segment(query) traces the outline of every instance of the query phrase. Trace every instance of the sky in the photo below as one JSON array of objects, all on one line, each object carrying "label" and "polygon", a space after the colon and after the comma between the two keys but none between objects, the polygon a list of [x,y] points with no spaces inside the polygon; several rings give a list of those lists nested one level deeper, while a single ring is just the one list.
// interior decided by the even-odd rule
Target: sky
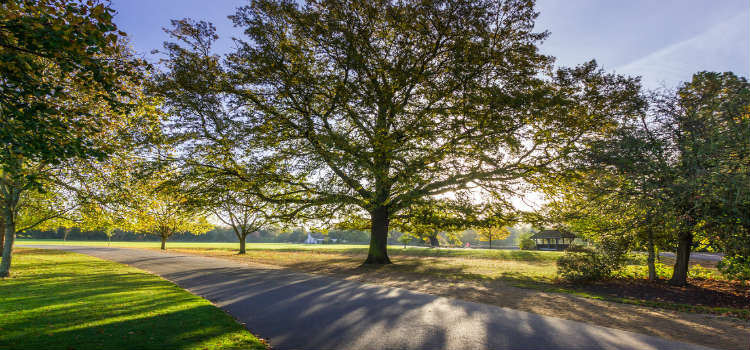
[{"label": "sky", "polygon": [[[536,23],[536,31],[550,31],[550,36],[541,46],[542,53],[556,57],[558,66],[573,66],[594,59],[607,71],[633,76],[641,76],[644,87],[650,89],[675,88],[682,82],[690,80],[693,73],[704,70],[713,71],[730,71],[747,78],[750,74],[750,2],[746,0],[537,0],[536,8],[540,14]],[[218,53],[231,51],[233,44],[232,37],[242,37],[242,31],[234,27],[228,17],[238,7],[247,4],[247,0],[112,0],[112,6],[117,12],[115,21],[121,29],[128,33],[132,44],[137,52],[152,60],[159,57],[149,53],[155,49],[160,49],[168,37],[161,29],[170,25],[170,19],[189,18],[213,22],[220,37],[216,47]],[[534,209],[543,203],[538,193],[527,193],[524,198],[513,198],[514,206],[524,210]]]},{"label": "sky", "polygon": [[[648,88],[675,87],[681,82],[689,80],[692,74],[701,70],[730,71],[745,77],[750,76],[750,1],[742,0],[538,0],[536,7],[540,14],[535,25],[538,31],[548,30],[552,35],[541,45],[542,52],[556,57],[559,66],[573,66],[594,59],[607,71],[634,76],[642,76],[643,85]],[[239,37],[243,34],[226,18],[238,7],[247,4],[247,0],[112,0],[112,6],[117,12],[115,21],[121,29],[128,33],[136,51],[152,59],[159,57],[149,52],[160,47],[168,38],[161,28],[168,27],[171,19],[191,18],[215,23],[220,38],[216,48],[220,52],[229,52],[233,46],[232,37]]]}]

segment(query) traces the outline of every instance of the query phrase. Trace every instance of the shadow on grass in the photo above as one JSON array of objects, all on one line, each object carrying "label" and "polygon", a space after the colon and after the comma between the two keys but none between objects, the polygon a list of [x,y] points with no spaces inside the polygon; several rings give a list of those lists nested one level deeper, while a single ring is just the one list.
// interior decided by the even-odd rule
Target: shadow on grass
[{"label": "shadow on grass", "polygon": [[110,262],[52,250],[21,250],[16,253],[15,276],[0,282],[0,349],[33,348],[50,349],[90,348],[113,349],[138,348],[184,348],[217,347],[222,344],[246,348],[264,348],[261,344],[225,313],[201,299],[158,277]]}]

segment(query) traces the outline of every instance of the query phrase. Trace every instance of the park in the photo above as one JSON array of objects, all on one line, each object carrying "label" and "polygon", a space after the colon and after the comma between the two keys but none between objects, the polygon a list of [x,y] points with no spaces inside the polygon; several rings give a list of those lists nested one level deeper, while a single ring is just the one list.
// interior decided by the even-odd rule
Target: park
[{"label": "park", "polygon": [[[729,2],[702,10],[699,0],[683,14],[704,31],[659,51],[655,38],[630,39],[639,28],[618,29],[617,19],[642,20],[643,29],[680,37],[679,22],[657,24],[643,15],[675,12],[667,3],[625,9],[582,1],[579,14],[548,1],[302,1],[256,0],[223,3],[49,0],[13,0],[0,4],[0,336],[0,349],[745,349],[750,348],[750,109],[748,5]],[[563,25],[594,10],[613,21],[606,28],[592,20],[567,33]],[[617,42],[643,54],[614,50]],[[584,47],[602,58],[596,57],[578,58]],[[735,32],[742,45],[727,44]]]}]

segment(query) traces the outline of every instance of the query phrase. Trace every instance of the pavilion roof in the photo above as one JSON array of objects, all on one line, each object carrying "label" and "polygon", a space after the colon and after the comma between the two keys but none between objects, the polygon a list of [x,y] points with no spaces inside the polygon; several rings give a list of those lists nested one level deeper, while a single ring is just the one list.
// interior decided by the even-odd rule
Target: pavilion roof
[{"label": "pavilion roof", "polygon": [[575,234],[567,231],[553,230],[544,230],[534,234],[529,238],[533,239],[537,239],[560,238],[569,238],[573,239],[576,238]]}]

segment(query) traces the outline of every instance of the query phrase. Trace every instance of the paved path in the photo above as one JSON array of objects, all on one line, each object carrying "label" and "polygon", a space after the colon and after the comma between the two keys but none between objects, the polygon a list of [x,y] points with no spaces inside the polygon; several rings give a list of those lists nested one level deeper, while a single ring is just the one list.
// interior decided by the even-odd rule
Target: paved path
[{"label": "paved path", "polygon": [[[724,257],[724,253],[707,253],[691,252],[690,257],[691,262],[699,263],[700,260],[712,261],[716,262],[720,261]],[[675,253],[671,252],[660,252],[658,255],[668,257],[675,257]]]},{"label": "paved path", "polygon": [[708,349],[697,345],[674,342],[654,337],[504,308],[408,291],[404,289],[371,285],[279,269],[253,267],[229,260],[145,250],[117,248],[61,246],[35,246],[39,248],[61,249],[85,254],[130,265],[159,275],[196,294],[208,299],[246,324],[248,329],[262,337],[267,338],[274,349],[571,349]]}]

